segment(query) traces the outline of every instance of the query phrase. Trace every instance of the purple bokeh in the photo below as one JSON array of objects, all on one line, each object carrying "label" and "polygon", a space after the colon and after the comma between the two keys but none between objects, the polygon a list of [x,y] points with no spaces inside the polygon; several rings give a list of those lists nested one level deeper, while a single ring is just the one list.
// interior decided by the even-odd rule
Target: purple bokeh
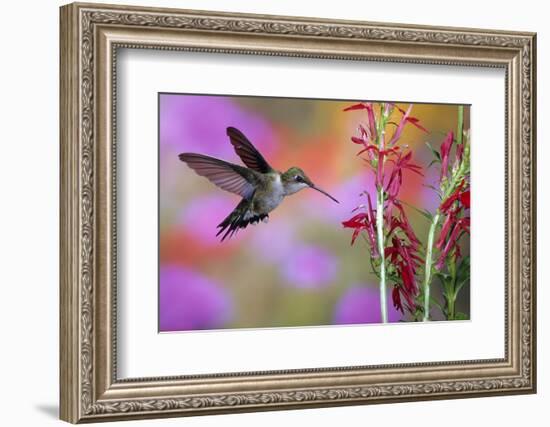
[{"label": "purple bokeh", "polygon": [[268,122],[259,115],[243,109],[230,98],[194,95],[183,96],[175,94],[163,94],[160,98],[160,136],[161,147],[173,147],[175,151],[195,152],[208,155],[221,157],[229,161],[236,161],[237,157],[225,131],[228,126],[233,126],[241,130],[268,159],[275,149],[275,140],[273,130]]},{"label": "purple bokeh", "polygon": [[288,253],[284,260],[281,260],[281,266],[282,274],[290,286],[303,289],[312,289],[327,286],[335,279],[338,268],[338,260],[328,251],[320,247],[309,245],[305,245],[292,248]]},{"label": "purple bokeh", "polygon": [[439,182],[440,174],[440,170],[439,165],[432,165],[431,167],[424,170],[424,174],[425,176],[421,194],[422,208],[430,212],[435,213],[439,206],[441,202],[437,192],[434,188],[439,188],[440,184]]},{"label": "purple bokeh", "polygon": [[173,266],[162,266],[160,273],[160,331],[176,331],[189,330],[212,329],[227,327],[227,322],[232,318],[232,301],[227,292],[217,283],[196,272],[185,268]]},{"label": "purple bokeh", "polygon": [[[179,216],[179,225],[184,226],[187,232],[202,243],[210,245],[219,244],[220,238],[216,234],[218,230],[216,227],[235,207],[239,201],[238,197],[220,191],[219,194],[202,196],[198,196],[182,207]],[[238,233],[233,237],[236,239],[242,235]]]},{"label": "purple bokeh", "polygon": [[260,223],[251,230],[250,237],[250,248],[255,256],[259,256],[265,261],[272,263],[277,263],[282,261],[292,252],[295,245],[295,227],[288,221],[278,218],[274,218],[267,224]]},{"label": "purple bokeh", "polygon": [[[352,215],[352,211],[360,204],[367,204],[367,199],[366,195],[361,195],[366,191],[374,191],[374,180],[372,172],[365,168],[365,171],[350,178],[339,185],[327,189],[327,191],[339,201],[339,204],[333,203],[326,203],[326,198],[322,197],[311,197],[308,199],[309,205],[312,209],[312,214],[316,215],[319,219],[331,223],[339,223],[344,220],[346,220]],[[376,199],[371,195],[374,204]]]},{"label": "purple bokeh", "polygon": [[[342,296],[335,307],[334,314],[334,324],[356,324],[379,323],[381,322],[380,302],[378,289],[362,285],[356,285],[349,288]],[[391,293],[388,293],[387,302],[388,300],[388,322],[397,322],[402,319],[402,314],[394,308],[391,302]]]}]

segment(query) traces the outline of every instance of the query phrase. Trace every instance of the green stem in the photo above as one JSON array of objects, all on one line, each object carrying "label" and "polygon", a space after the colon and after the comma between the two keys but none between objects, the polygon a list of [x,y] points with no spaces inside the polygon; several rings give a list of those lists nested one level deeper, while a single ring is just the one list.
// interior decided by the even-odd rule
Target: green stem
[{"label": "green stem", "polygon": [[432,265],[432,255],[435,233],[440,217],[438,212],[434,217],[430,226],[427,245],[425,263],[425,267],[424,282],[423,286],[424,290],[424,312],[423,321],[429,321],[430,295],[430,288]]},{"label": "green stem", "polygon": [[449,270],[451,275],[451,279],[449,293],[447,297],[448,301],[448,320],[454,320],[455,314],[456,287],[456,264],[454,260],[451,260],[449,264]]},{"label": "green stem", "polygon": [[463,134],[464,111],[464,108],[461,104],[458,108],[458,114],[457,135],[457,145],[458,145],[462,144]]},{"label": "green stem", "polygon": [[[384,221],[384,194],[383,183],[379,182],[377,185],[377,206],[376,217],[377,237],[378,251],[380,255],[380,279],[379,283],[380,291],[380,304],[382,323],[388,323],[387,308],[386,277],[385,250]],[[384,108],[381,103],[380,110],[380,119],[377,125],[377,144],[379,151],[385,150],[385,133],[386,123],[388,119],[384,114]],[[382,164],[376,166],[383,170],[384,164],[384,157],[379,158]]]},{"label": "green stem", "polygon": [[[435,233],[440,217],[439,211],[433,218],[429,231],[426,253],[424,281],[423,287],[424,291],[424,310],[423,321],[429,321],[430,295],[430,286],[433,260],[432,255]],[[458,171],[454,173],[450,183],[444,185],[445,191],[441,200],[446,200],[458,184],[459,180],[463,175],[465,162],[462,162]],[[456,139],[458,145],[462,144],[463,138],[464,114],[464,106],[458,106],[458,118]],[[448,315],[454,316],[454,300],[456,296],[454,292],[455,283],[453,283],[453,295],[449,295],[452,301],[447,297]],[[468,148],[466,148],[465,156],[469,155]]]},{"label": "green stem", "polygon": [[[456,288],[456,262],[452,256],[448,267],[451,274],[451,279],[450,288],[448,291],[447,299],[448,311],[448,320],[454,320],[455,314]],[[458,108],[457,139],[457,145],[462,144],[463,140],[464,114],[464,108],[461,104]]]},{"label": "green stem", "polygon": [[380,255],[380,280],[379,284],[380,288],[380,302],[382,322],[387,324],[387,313],[386,290],[386,279],[384,237],[384,199],[383,188],[377,188],[377,206],[376,217],[378,251]]}]

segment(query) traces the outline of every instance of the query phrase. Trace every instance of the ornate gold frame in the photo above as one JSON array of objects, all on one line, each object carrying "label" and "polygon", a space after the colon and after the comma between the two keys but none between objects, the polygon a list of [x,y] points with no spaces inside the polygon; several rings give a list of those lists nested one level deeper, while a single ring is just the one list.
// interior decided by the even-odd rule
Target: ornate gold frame
[{"label": "ornate gold frame", "polygon": [[[360,22],[89,4],[73,4],[61,7],[61,32],[60,133],[61,137],[60,346],[61,419],[74,423],[82,422],[296,408],[527,393],[536,391],[535,288],[536,271],[535,96],[535,34],[527,33]],[[116,57],[118,47],[143,48],[398,62],[499,67],[506,69],[506,133],[506,214],[505,353],[504,359],[268,372],[259,372],[186,377],[118,380],[116,373],[116,261],[115,110]]]}]

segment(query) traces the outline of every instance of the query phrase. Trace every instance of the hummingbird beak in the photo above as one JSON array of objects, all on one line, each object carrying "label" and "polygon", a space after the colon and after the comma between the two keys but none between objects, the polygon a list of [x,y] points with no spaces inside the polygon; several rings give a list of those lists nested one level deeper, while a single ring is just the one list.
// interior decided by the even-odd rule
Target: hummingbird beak
[{"label": "hummingbird beak", "polygon": [[328,197],[337,203],[339,203],[339,201],[325,191],[316,186],[312,183],[308,185],[311,187],[311,188],[316,190]]}]

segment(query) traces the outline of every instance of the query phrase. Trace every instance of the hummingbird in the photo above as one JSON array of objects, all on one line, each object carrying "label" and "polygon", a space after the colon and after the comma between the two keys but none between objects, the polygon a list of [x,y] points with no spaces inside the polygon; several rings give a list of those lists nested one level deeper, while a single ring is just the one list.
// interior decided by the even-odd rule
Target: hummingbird
[{"label": "hummingbird", "polygon": [[250,224],[256,225],[259,221],[267,222],[271,211],[278,207],[285,197],[295,193],[305,188],[311,188],[316,190],[338,203],[336,199],[325,191],[315,185],[299,167],[292,166],[285,172],[280,172],[271,167],[265,159],[243,133],[234,127],[227,127],[227,134],[236,153],[246,166],[234,164],[223,160],[197,153],[182,153],[177,156],[199,175],[206,178],[221,189],[239,195],[242,199],[233,211],[216,227],[220,229],[215,236],[222,234],[221,241],[232,236],[240,229],[244,229]]}]

